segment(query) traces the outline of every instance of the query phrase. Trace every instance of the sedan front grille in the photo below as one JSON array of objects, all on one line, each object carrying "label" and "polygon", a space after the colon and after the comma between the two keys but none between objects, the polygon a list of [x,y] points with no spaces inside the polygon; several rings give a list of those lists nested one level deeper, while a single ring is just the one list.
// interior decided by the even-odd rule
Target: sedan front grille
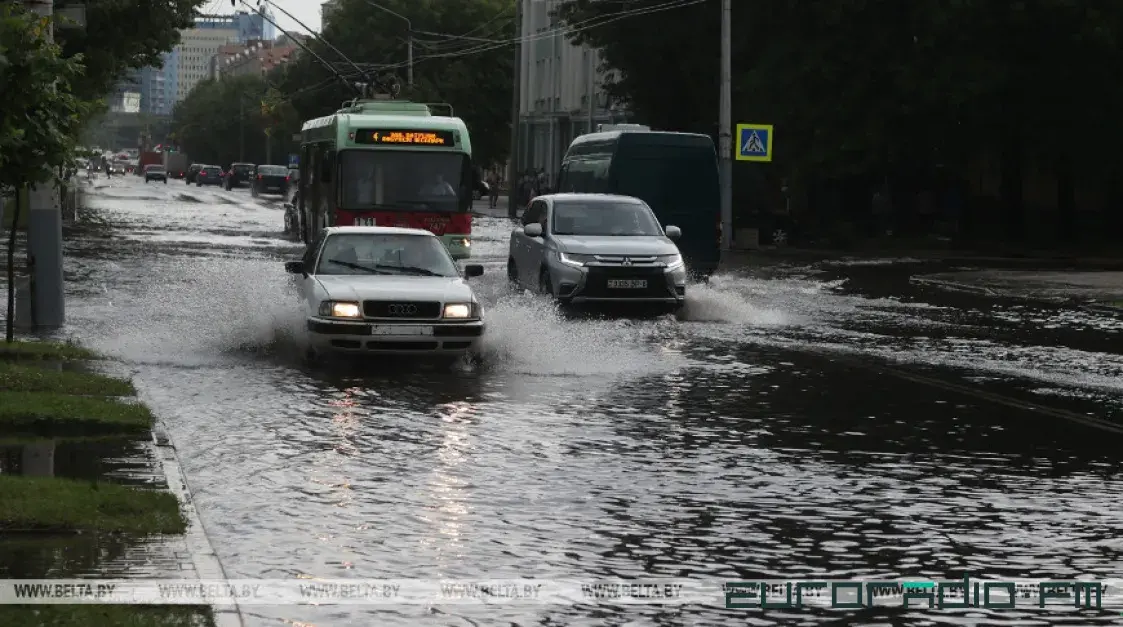
[{"label": "sedan front grille", "polygon": [[436,319],[441,317],[441,303],[437,302],[411,301],[377,301],[369,300],[363,302],[363,312],[365,317],[372,318],[417,319]]}]

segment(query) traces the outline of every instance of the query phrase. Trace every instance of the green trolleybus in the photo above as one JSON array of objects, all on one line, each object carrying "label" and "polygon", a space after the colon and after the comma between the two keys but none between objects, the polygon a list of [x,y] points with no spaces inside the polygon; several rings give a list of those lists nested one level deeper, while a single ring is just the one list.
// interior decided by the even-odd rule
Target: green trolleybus
[{"label": "green trolleybus", "polygon": [[472,162],[470,137],[464,122],[457,117],[433,115],[432,107],[441,106],[395,100],[354,100],[330,115],[305,122],[301,132],[300,183],[296,226],[304,242],[309,243],[319,229],[329,226],[366,225],[422,228],[439,236],[455,259],[470,257],[473,192],[480,182]]}]

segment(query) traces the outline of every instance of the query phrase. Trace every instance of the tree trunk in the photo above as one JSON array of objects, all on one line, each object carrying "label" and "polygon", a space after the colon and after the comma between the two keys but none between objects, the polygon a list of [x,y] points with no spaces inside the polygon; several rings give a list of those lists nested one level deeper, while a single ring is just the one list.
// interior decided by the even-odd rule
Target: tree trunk
[{"label": "tree trunk", "polygon": [[1057,208],[1055,230],[1056,236],[1059,243],[1069,244],[1073,242],[1075,234],[1077,211],[1075,195],[1076,190],[1074,165],[1071,158],[1067,155],[1063,155],[1057,161]]},{"label": "tree trunk", "polygon": [[21,213],[22,195],[22,188],[17,187],[15,195],[15,209],[13,214],[9,236],[7,255],[7,281],[8,285],[5,339],[7,343],[12,343],[14,339],[15,293],[15,248],[19,218]]}]

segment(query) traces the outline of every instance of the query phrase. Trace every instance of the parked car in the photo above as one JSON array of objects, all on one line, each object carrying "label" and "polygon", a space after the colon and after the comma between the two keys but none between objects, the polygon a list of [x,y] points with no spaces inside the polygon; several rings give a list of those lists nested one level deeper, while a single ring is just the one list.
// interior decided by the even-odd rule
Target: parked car
[{"label": "parked car", "polygon": [[410,228],[345,226],[324,228],[315,237],[301,260],[286,262],[286,270],[296,278],[304,305],[311,358],[326,352],[423,355],[453,362],[477,349],[484,331],[484,311],[466,278],[482,275],[483,265],[466,265],[463,275],[439,238],[428,231]]},{"label": "parked car", "polygon": [[255,164],[249,163],[233,163],[230,168],[226,173],[224,186],[227,191],[231,190],[235,187],[243,185],[250,185],[254,174]]},{"label": "parked car", "polygon": [[163,165],[155,164],[145,165],[143,173],[145,183],[155,180],[159,180],[166,184],[167,182],[167,173],[165,168]]},{"label": "parked car", "polygon": [[682,235],[676,226],[662,227],[649,206],[639,198],[604,194],[552,194],[535,197],[522,217],[522,226],[512,233],[509,246],[508,279],[514,286],[533,288],[566,304],[641,304],[674,311],[684,305],[687,274],[683,259],[674,241]]},{"label": "parked car", "polygon": [[184,179],[186,184],[191,184],[195,182],[196,177],[199,172],[206,165],[202,164],[192,164],[187,171]]},{"label": "parked car", "polygon": [[221,168],[217,166],[208,166],[202,167],[195,177],[195,182],[197,186],[209,185],[222,186],[225,178]]},{"label": "parked car", "polygon": [[255,197],[263,193],[272,193],[284,195],[287,193],[290,181],[287,167],[276,165],[258,165],[255,169],[251,186],[251,195]]}]

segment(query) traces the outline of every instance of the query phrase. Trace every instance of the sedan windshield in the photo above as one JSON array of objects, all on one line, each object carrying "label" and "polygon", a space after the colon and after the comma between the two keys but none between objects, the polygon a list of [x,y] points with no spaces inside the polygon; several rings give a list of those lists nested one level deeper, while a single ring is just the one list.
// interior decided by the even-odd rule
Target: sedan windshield
[{"label": "sedan windshield", "polygon": [[344,233],[331,235],[327,239],[315,274],[323,275],[370,275],[375,274],[456,277],[460,274],[444,246],[437,238],[429,235]]},{"label": "sedan windshield", "polygon": [[257,170],[258,174],[269,176],[288,176],[288,169],[282,166],[259,166]]},{"label": "sedan windshield", "polygon": [[663,236],[661,228],[648,207],[642,204],[613,201],[556,201],[554,205],[552,234],[559,235],[613,236]]}]

